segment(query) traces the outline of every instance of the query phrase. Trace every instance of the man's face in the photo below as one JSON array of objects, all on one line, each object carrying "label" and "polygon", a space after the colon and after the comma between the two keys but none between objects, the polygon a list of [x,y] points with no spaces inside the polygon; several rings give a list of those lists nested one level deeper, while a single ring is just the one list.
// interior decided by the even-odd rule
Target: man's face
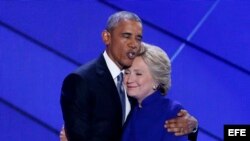
[{"label": "man's face", "polygon": [[[120,69],[123,69],[131,66],[133,61],[136,56],[136,55],[139,50],[141,45],[142,33],[142,27],[141,23],[131,20],[124,20],[119,22],[113,30],[109,32],[105,31],[103,34],[103,39],[107,47],[107,53],[109,56],[116,64]],[[104,36],[107,35],[107,38]]]}]

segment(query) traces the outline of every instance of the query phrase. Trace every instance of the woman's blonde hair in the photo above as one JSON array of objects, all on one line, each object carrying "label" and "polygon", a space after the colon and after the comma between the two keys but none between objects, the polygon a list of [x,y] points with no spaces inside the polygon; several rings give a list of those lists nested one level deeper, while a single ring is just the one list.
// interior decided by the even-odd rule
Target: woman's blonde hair
[{"label": "woman's blonde hair", "polygon": [[145,50],[144,52],[139,55],[143,58],[143,59],[149,68],[150,71],[157,85],[156,89],[160,90],[161,93],[164,94],[168,91],[171,85],[171,63],[169,58],[165,51],[161,49],[161,48],[154,45],[149,44],[144,42],[142,42],[142,48],[146,49]]}]

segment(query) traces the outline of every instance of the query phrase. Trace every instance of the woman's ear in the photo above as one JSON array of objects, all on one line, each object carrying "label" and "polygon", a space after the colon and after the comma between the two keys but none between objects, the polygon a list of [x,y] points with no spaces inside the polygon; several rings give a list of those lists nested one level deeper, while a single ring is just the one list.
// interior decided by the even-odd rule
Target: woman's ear
[{"label": "woman's ear", "polygon": [[110,34],[107,30],[104,30],[102,33],[102,39],[105,45],[109,45],[110,43],[110,37],[111,39]]},{"label": "woman's ear", "polygon": [[155,83],[153,84],[152,85],[153,90],[157,90],[158,88],[158,84]]}]

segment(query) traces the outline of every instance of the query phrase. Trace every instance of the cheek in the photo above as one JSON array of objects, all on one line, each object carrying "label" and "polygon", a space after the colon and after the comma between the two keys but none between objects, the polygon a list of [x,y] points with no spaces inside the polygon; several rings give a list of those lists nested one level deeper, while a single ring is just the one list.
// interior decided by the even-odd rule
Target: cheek
[{"label": "cheek", "polygon": [[140,82],[141,85],[140,90],[141,88],[141,93],[145,93],[143,94],[147,93],[146,94],[151,91],[151,90],[153,86],[152,87],[152,82],[149,80],[146,79]]},{"label": "cheek", "polygon": [[118,56],[122,57],[124,54],[125,51],[126,53],[126,49],[121,45],[117,46],[116,45],[115,51]]},{"label": "cheek", "polygon": [[148,88],[147,83],[145,80],[139,80],[137,81],[139,86],[137,90],[138,92],[138,94],[142,95],[146,92],[144,91],[147,91]]},{"label": "cheek", "polygon": [[126,88],[128,80],[128,76],[125,75],[123,80],[123,84],[125,85]]}]

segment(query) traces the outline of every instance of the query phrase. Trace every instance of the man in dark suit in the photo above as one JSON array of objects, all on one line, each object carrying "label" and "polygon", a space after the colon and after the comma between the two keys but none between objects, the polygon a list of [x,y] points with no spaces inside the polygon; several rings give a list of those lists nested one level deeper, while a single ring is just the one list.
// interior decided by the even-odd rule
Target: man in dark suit
[{"label": "man in dark suit", "polygon": [[[139,17],[135,14],[130,12],[122,11],[123,12],[118,12],[110,16],[107,23],[106,28],[102,33],[102,37],[103,41],[106,46],[106,50],[96,59],[82,66],[74,72],[68,75],[65,79],[62,86],[61,101],[61,105],[65,127],[66,135],[69,141],[119,141],[122,133],[122,127],[132,106],[131,105],[130,100],[127,96],[122,100],[118,93],[117,78],[125,68],[130,67],[136,55],[144,49],[141,48],[142,32],[142,23]],[[197,121],[187,113],[185,113],[179,117],[176,122],[180,121],[184,123],[191,123],[192,127],[197,126]],[[174,129],[189,129],[189,124],[182,124],[180,125],[173,125]],[[121,101],[125,102],[124,106],[122,106]],[[188,130],[187,133],[192,132]],[[173,132],[179,132],[178,130]]]}]

